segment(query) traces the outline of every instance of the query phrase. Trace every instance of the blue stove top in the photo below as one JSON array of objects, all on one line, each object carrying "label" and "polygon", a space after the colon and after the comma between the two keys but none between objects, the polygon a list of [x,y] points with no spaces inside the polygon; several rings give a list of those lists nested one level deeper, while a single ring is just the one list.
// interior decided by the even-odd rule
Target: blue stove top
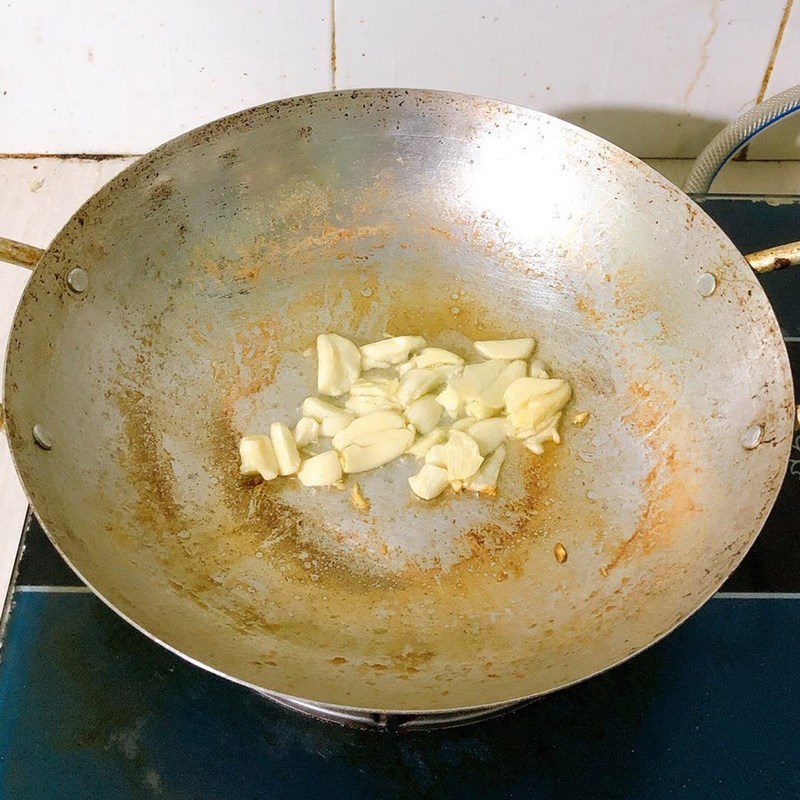
[{"label": "blue stove top", "polygon": [[[800,797],[800,458],[800,436],[777,504],[755,546],[718,595],[665,640],[615,670],[499,718],[468,727],[434,732],[378,732],[341,728],[283,710],[251,692],[194,667],[156,645],[121,620],[85,589],[53,550],[34,518],[29,519],[0,657],[0,800],[83,798],[202,800],[281,798],[617,798],[771,799]],[[744,252],[800,238],[800,199],[715,197],[701,202]],[[800,385],[800,273],[788,271],[766,276],[762,281],[777,313]]]}]

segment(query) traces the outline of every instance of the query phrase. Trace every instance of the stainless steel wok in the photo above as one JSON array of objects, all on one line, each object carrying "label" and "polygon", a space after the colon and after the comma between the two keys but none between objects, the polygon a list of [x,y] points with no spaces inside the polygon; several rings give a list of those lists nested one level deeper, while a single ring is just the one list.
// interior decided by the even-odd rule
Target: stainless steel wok
[{"label": "stainless steel wok", "polygon": [[[640,161],[585,131],[524,108],[462,95],[394,89],[328,93],[272,103],[211,123],[163,145],[120,174],[79,209],[42,256],[19,247],[16,261],[38,261],[16,314],[6,364],[5,405],[11,449],[32,506],[60,552],[102,599],[146,634],[200,666],[317,713],[380,720],[378,714],[473,715],[557,689],[618,663],[659,639],[701,605],[737,565],[762,526],[784,475],[791,444],[793,397],[787,354],[773,313],[745,258],[694,202]],[[299,403],[314,388],[314,361],[302,355],[321,331],[336,331],[362,343],[389,334],[424,334],[431,343],[462,349],[472,339],[535,335],[543,358],[575,386],[571,412],[590,411],[585,428],[565,424],[564,442],[541,457],[516,451],[504,469],[498,498],[415,502],[404,483],[414,465],[400,462],[360,480],[372,509],[367,515],[349,506],[347,492],[303,489],[289,480],[258,486],[238,476],[237,438],[277,420],[295,422]],[[569,554],[563,565],[552,554],[558,541]]]}]

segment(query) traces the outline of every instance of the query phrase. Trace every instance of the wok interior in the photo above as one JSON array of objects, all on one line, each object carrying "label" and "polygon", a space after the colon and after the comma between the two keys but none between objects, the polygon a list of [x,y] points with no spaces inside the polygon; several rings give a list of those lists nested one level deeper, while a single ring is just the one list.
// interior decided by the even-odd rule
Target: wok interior
[{"label": "wok interior", "polygon": [[[588,134],[530,111],[460,96],[379,91],[309,98],[261,107],[188,134],[147,156],[93,198],[59,236],[33,277],[15,323],[7,375],[7,410],[14,453],[36,511],[61,550],[98,592],[134,623],[189,658],[259,688],[331,704],[399,711],[485,705],[544,692],[604,669],[655,640],[693,610],[731,570],[762,525],[786,463],[792,387],[772,312],[737,251],[701,212],[645,166]],[[495,501],[463,496],[426,504],[413,499],[405,482],[416,466],[406,459],[359,479],[373,507],[367,515],[350,507],[346,492],[304,489],[288,479],[260,486],[238,475],[237,438],[280,420],[293,424],[314,384],[315,361],[303,355],[321,331],[335,331],[362,343],[391,334],[415,333],[468,355],[468,339],[534,335],[555,374],[572,381],[575,398],[565,417],[564,442],[539,458],[521,449],[512,451]],[[66,290],[64,275],[80,264],[90,275],[90,290],[80,298]],[[757,421],[771,445],[743,451],[739,434]],[[31,444],[32,423],[45,424],[55,444],[47,454]],[[715,296],[701,299],[694,282],[706,270],[718,276]],[[570,424],[574,412],[592,413],[584,429]],[[568,550],[564,565],[552,556],[556,541]]]}]

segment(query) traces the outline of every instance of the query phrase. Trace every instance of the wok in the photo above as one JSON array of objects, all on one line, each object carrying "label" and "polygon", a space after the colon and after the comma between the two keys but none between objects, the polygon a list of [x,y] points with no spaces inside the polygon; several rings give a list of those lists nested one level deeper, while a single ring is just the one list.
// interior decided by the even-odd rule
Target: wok
[{"label": "wok", "polygon": [[[775,317],[747,262],[718,227],[688,197],[637,159],[581,129],[524,108],[462,95],[393,89],[327,93],[271,103],[208,124],[161,146],[125,170],[80,208],[42,255],[19,246],[16,261],[38,261],[16,313],[6,363],[5,406],[12,453],[32,506],[58,550],[100,598],[143,632],[197,665],[322,716],[379,723],[394,713],[409,725],[468,719],[573,683],[624,660],[662,637],[701,605],[737,565],[763,525],[785,472],[792,436],[793,396],[788,360]],[[542,357],[575,388],[561,444],[540,457],[516,450],[503,470],[498,498],[416,502],[405,483],[415,466],[402,460],[360,479],[372,511],[352,509],[345,491],[306,489],[288,480],[258,486],[238,475],[237,439],[280,419],[292,424],[314,384],[314,360],[302,356],[322,331],[336,331],[362,343],[391,334],[422,334],[433,344],[464,350],[467,340],[535,335]],[[569,423],[580,410],[592,414],[583,429]],[[567,549],[566,563],[552,555],[557,541]]]}]

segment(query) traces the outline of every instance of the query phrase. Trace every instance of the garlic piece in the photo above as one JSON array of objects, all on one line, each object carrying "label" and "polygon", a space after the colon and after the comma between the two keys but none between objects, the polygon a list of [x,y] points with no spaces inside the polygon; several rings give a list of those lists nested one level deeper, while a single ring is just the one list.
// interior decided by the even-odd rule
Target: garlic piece
[{"label": "garlic piece", "polygon": [[357,419],[333,438],[333,446],[340,451],[344,471],[348,473],[360,472],[382,466],[400,455],[413,443],[414,433],[405,427],[405,420],[397,413],[386,411],[380,411]]},{"label": "garlic piece", "polygon": [[474,344],[476,351],[482,356],[488,359],[504,359],[508,360],[527,359],[534,351],[536,344],[535,340],[531,338],[521,338],[519,339],[514,339],[487,341],[476,341]]},{"label": "garlic piece", "polygon": [[383,376],[377,375],[370,378],[361,378],[353,383],[350,389],[351,396],[363,396],[378,397],[386,399],[393,399],[397,394],[399,386],[399,381],[395,378],[388,378]]},{"label": "garlic piece", "polygon": [[460,431],[451,431],[446,445],[444,445],[448,478],[451,481],[464,480],[473,475],[480,467],[483,461],[477,443],[468,435]]},{"label": "garlic piece", "polygon": [[435,428],[439,424],[443,411],[443,407],[438,403],[434,397],[428,395],[422,397],[410,404],[406,411],[407,418],[412,423],[419,433],[425,435]]},{"label": "garlic piece", "polygon": [[279,471],[275,451],[270,437],[266,435],[251,435],[240,438],[239,449],[241,462],[240,473],[247,476],[259,475],[266,481],[276,478]]},{"label": "garlic piece", "polygon": [[352,423],[356,415],[352,412],[315,397],[309,397],[302,403],[302,411],[305,416],[313,418],[319,422],[322,435],[328,437],[332,436]]},{"label": "garlic piece", "polygon": [[301,460],[293,434],[284,423],[272,423],[270,430],[270,435],[277,460],[280,475],[291,475],[297,472],[301,464]]},{"label": "garlic piece", "polygon": [[431,448],[444,442],[447,437],[447,434],[444,428],[437,427],[417,440],[412,446],[408,448],[408,453],[419,459],[424,459],[427,455]]},{"label": "garlic piece", "polygon": [[436,388],[445,380],[445,376],[435,370],[419,369],[415,368],[407,372],[400,381],[397,397],[401,404],[406,407],[424,395]]},{"label": "garlic piece", "polygon": [[416,475],[409,477],[408,482],[413,492],[419,497],[424,500],[430,500],[440,495],[448,485],[448,478],[446,469],[431,464],[425,464]]},{"label": "garlic piece", "polygon": [[364,415],[380,410],[401,410],[402,406],[396,398],[400,382],[396,379],[379,376],[368,378],[362,378],[355,382],[351,388],[350,395],[345,401],[346,408],[360,415]]},{"label": "garlic piece", "polygon": [[455,419],[460,415],[463,407],[463,403],[460,395],[452,386],[448,385],[436,398],[437,402],[441,404],[452,420]]},{"label": "garlic piece", "polygon": [[382,430],[364,434],[359,438],[359,442],[346,445],[340,452],[343,470],[347,473],[357,473],[380,467],[396,458],[407,450],[414,440],[413,431],[403,428],[399,429]]},{"label": "garlic piece", "polygon": [[434,465],[442,468],[446,468],[447,460],[447,449],[445,444],[436,444],[429,448],[425,456],[425,463]]},{"label": "garlic piece", "polygon": [[455,430],[462,431],[466,432],[468,428],[475,424],[475,419],[471,417],[464,417],[453,422],[450,427],[451,430]]},{"label": "garlic piece", "polygon": [[382,410],[388,410],[393,411],[402,409],[402,407],[396,400],[375,396],[363,395],[365,396],[358,396],[350,397],[345,400],[345,407],[357,415],[362,416]]},{"label": "garlic piece", "polygon": [[492,416],[502,409],[505,403],[504,398],[505,389],[518,378],[525,376],[527,369],[526,363],[521,360],[509,362],[492,381],[481,390],[479,394],[465,404],[465,411],[468,415],[477,419],[484,419]]},{"label": "garlic piece", "polygon": [[298,478],[303,485],[308,487],[319,486],[328,486],[339,482],[342,478],[342,467],[337,453],[332,449],[323,453],[311,457],[303,461],[298,473]]},{"label": "garlic piece", "polygon": [[467,430],[468,435],[474,439],[478,446],[480,454],[485,457],[494,451],[503,442],[507,435],[511,426],[507,419],[500,417],[493,417],[473,423]]},{"label": "garlic piece", "polygon": [[294,436],[297,448],[302,448],[318,440],[320,429],[319,421],[309,416],[303,416],[297,423],[294,430]]},{"label": "garlic piece", "polygon": [[363,369],[384,368],[399,364],[408,359],[411,352],[424,348],[426,343],[424,338],[419,336],[399,336],[368,344],[360,348]]},{"label": "garlic piece", "polygon": [[524,432],[524,443],[527,448],[539,456],[544,453],[543,443],[547,441],[551,441],[556,444],[560,444],[561,440],[557,427],[563,413],[559,411],[542,421],[535,429]]},{"label": "garlic piece", "polygon": [[571,386],[563,379],[546,379],[527,377],[522,377],[510,384],[505,392],[505,402],[507,415],[515,428],[522,430],[535,429],[544,421],[562,409],[571,397]]},{"label": "garlic piece", "polygon": [[378,411],[356,419],[349,425],[333,437],[332,445],[335,449],[340,450],[351,444],[361,444],[363,436],[370,436],[377,432],[401,429],[405,427],[405,420],[401,415],[390,411]]},{"label": "garlic piece", "polygon": [[466,480],[465,487],[468,491],[472,491],[493,496],[496,494],[496,489],[499,473],[506,456],[506,447],[501,444],[489,455],[485,459],[482,465],[475,474]]},{"label": "garlic piece", "polygon": [[354,381],[359,377],[361,370],[361,354],[357,346],[350,340],[336,334],[322,334],[317,337],[318,374],[318,391],[323,394],[334,396],[339,396],[349,391]]},{"label": "garlic piece", "polygon": [[413,368],[461,367],[465,363],[461,357],[454,353],[445,349],[428,347],[423,349],[420,354],[406,362],[398,366],[398,372],[401,376]]}]

